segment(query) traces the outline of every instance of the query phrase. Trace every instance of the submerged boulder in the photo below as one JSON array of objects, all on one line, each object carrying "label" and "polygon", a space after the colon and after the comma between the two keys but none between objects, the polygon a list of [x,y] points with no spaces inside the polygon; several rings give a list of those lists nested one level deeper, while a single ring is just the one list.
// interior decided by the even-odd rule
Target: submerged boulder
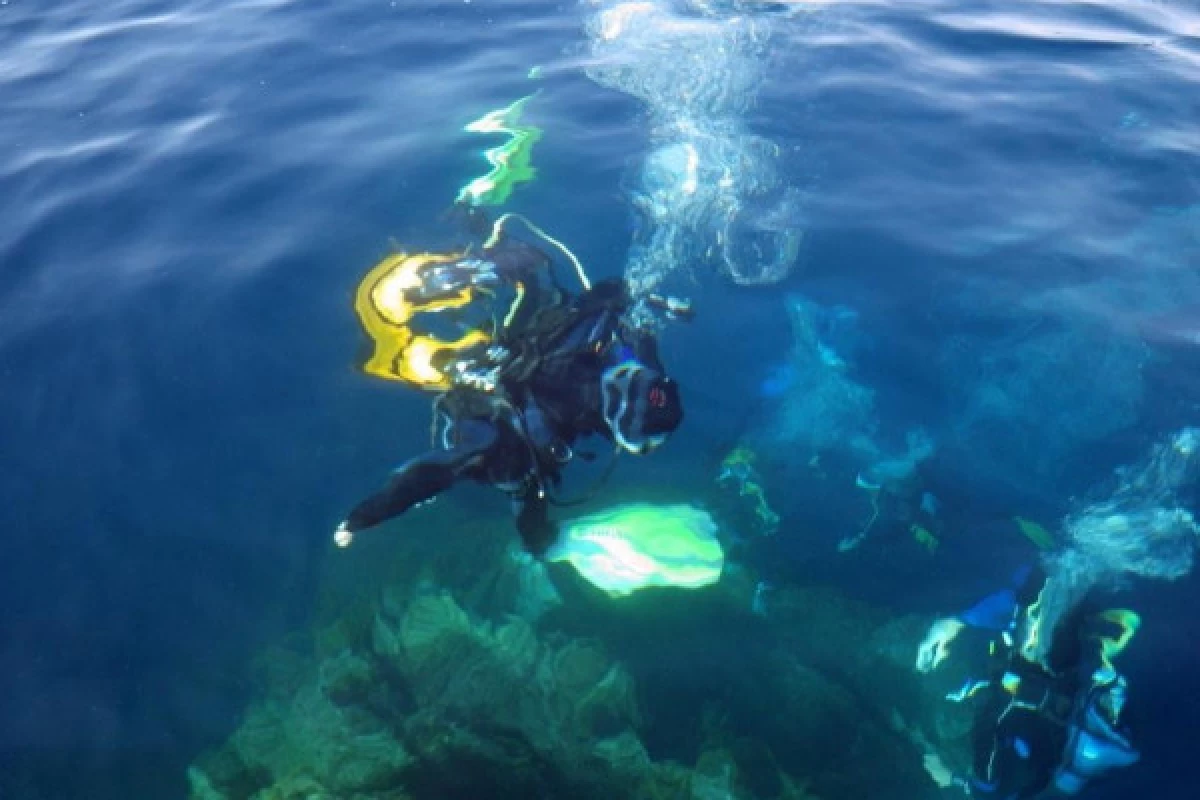
[{"label": "submerged boulder", "polygon": [[[783,800],[855,798],[914,800],[935,795],[922,766],[923,742],[938,738],[937,720],[925,712],[933,702],[912,670],[911,658],[926,621],[899,622],[830,590],[780,588],[766,611],[751,610],[752,579],[733,569],[716,585],[693,591],[652,587],[621,598],[598,591],[568,593],[561,608],[532,620],[494,610],[486,617],[474,610],[481,594],[468,585],[452,593],[430,579],[389,587],[353,638],[312,635],[309,655],[282,649],[263,659],[264,691],[225,746],[199,759],[189,774],[193,800],[313,798],[383,800],[520,797],[538,800],[631,797],[668,800]],[[484,575],[491,593],[497,576]],[[562,574],[585,583],[567,567]],[[352,642],[338,650],[330,641]]]},{"label": "submerged boulder", "polygon": [[338,705],[315,673],[310,681],[289,698],[269,698],[251,707],[224,749],[202,759],[190,772],[193,800],[250,797],[260,800],[296,797],[403,797],[395,792],[401,775],[413,763],[404,745],[393,734],[388,723],[364,707]]},{"label": "submerged boulder", "polygon": [[277,655],[289,668],[268,671],[288,678],[250,708],[226,746],[201,758],[189,773],[192,800],[295,798],[452,798],[456,797],[607,798],[623,795],[629,785],[649,786],[647,797],[686,797],[663,787],[688,785],[690,770],[674,765],[655,764],[646,754],[636,731],[641,722],[632,677],[596,642],[560,636],[539,637],[528,623],[517,616],[495,624],[469,616],[448,592],[421,594],[405,604],[398,593],[385,598],[376,615],[370,652],[343,651],[312,664],[298,677],[293,654]]}]

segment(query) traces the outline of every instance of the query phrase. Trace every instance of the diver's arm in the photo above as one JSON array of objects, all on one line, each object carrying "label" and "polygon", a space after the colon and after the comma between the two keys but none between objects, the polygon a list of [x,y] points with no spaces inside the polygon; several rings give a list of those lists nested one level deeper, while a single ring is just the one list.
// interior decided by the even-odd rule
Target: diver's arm
[{"label": "diver's arm", "polygon": [[660,312],[670,320],[678,320],[689,322],[694,318],[694,310],[690,300],[667,295],[667,296],[652,293],[645,296],[644,300],[647,306]]},{"label": "diver's arm", "polygon": [[1016,598],[1013,590],[1006,588],[989,594],[961,613],[935,620],[918,648],[915,669],[920,672],[929,672],[935,669],[948,657],[950,645],[965,628],[975,628],[998,633],[1006,629],[1012,621],[1016,608]]}]

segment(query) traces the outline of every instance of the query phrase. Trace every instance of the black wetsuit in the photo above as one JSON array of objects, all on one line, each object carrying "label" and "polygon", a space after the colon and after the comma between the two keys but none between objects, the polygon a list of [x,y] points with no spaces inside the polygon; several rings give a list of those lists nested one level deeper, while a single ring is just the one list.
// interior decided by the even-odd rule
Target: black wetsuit
[{"label": "black wetsuit", "polygon": [[492,392],[459,386],[443,395],[434,406],[445,425],[440,448],[415,457],[397,469],[385,487],[356,506],[343,524],[351,532],[372,527],[450,488],[456,481],[468,479],[495,486],[514,497],[517,528],[528,551],[540,555],[553,542],[557,531],[547,515],[551,492],[560,482],[560,471],[570,458],[575,440],[595,433],[612,439],[602,411],[601,379],[605,370],[627,357],[634,357],[647,366],[661,370],[653,338],[627,330],[623,320],[630,301],[623,282],[603,281],[572,300],[523,310],[522,317],[504,330],[498,341],[509,354],[498,374],[497,386]]}]

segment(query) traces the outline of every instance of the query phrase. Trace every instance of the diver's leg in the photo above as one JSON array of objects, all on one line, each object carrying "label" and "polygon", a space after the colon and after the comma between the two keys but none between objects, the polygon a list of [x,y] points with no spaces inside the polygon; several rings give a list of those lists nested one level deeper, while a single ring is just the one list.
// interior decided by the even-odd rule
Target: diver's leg
[{"label": "diver's leg", "polygon": [[973,756],[973,766],[970,784],[972,797],[1002,797],[998,772],[1003,748],[999,729],[1003,711],[1008,703],[1003,691],[991,686],[980,700],[981,705],[977,710],[971,733]]},{"label": "diver's leg", "polygon": [[385,487],[357,505],[340,525],[335,536],[339,544],[346,545],[357,531],[372,527],[400,514],[448,489],[486,458],[487,451],[496,441],[498,434],[494,426],[488,421],[470,419],[457,424],[457,445],[449,450],[433,451],[411,459],[395,471]]},{"label": "diver's leg", "polygon": [[444,458],[446,454],[434,452],[414,458],[395,471],[385,487],[358,504],[346,518],[342,527],[351,533],[377,525],[408,510],[415,505],[433,497],[449,488],[458,479],[454,461]]},{"label": "diver's leg", "polygon": [[997,720],[986,763],[976,762],[976,775],[972,785],[972,796],[995,798],[1031,798],[1037,796],[1049,785],[1055,768],[1059,762],[1066,742],[1060,726],[1040,712],[1024,709],[1011,709]]},{"label": "diver's leg", "polygon": [[540,494],[536,488],[530,487],[516,500],[516,526],[526,550],[535,556],[541,557],[555,540],[558,534],[557,526],[549,519],[548,510],[549,504],[544,495]]}]

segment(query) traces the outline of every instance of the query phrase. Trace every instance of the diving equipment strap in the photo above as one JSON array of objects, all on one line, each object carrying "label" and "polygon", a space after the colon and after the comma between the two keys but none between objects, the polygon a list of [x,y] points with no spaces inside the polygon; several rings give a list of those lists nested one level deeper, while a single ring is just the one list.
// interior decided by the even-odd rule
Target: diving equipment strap
[{"label": "diving equipment strap", "polygon": [[504,226],[510,219],[516,219],[524,223],[538,238],[559,250],[570,262],[574,268],[580,283],[585,290],[591,290],[591,283],[581,262],[567,246],[559,240],[551,236],[523,215],[515,212],[506,212],[497,219],[493,226],[492,233],[483,245],[485,250],[495,246],[499,241]]},{"label": "diving equipment strap", "polygon": [[536,484],[539,497],[543,497],[554,506],[565,507],[580,505],[592,499],[602,486],[606,483],[613,473],[620,450],[620,446],[615,446],[611,457],[603,472],[587,490],[577,497],[566,500],[556,497],[549,491],[541,469],[540,453],[533,440],[524,411],[506,400],[500,400],[515,420],[521,437],[528,449],[532,465],[531,474]]}]

